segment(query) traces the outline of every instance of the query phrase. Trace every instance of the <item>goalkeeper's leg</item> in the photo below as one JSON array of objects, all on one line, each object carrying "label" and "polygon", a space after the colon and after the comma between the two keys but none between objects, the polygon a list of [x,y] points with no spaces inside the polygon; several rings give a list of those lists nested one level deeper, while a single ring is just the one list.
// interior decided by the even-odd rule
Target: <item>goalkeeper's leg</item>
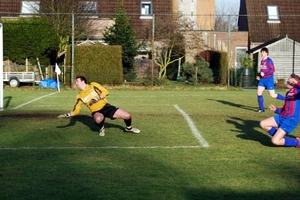
[{"label": "goalkeeper's leg", "polygon": [[97,112],[93,114],[94,120],[95,125],[100,128],[99,136],[104,136],[105,134],[105,130],[104,126],[105,118],[103,114]]},{"label": "goalkeeper's leg", "polygon": [[104,127],[105,118],[99,123],[98,123],[95,121],[94,120],[95,125],[101,129],[103,127]]}]

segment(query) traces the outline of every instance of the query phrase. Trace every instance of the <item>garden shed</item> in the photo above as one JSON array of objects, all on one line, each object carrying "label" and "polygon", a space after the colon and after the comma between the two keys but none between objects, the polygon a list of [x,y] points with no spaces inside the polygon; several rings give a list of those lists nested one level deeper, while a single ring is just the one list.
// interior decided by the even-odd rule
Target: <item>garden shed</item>
[{"label": "garden shed", "polygon": [[275,67],[275,71],[274,78],[276,82],[279,79],[283,79],[286,81],[291,73],[294,73],[300,76],[300,43],[297,42],[291,39],[286,36],[282,36],[273,39],[258,46],[249,50],[248,53],[252,53],[253,54],[253,58],[255,62],[255,67],[259,72],[260,63],[261,59],[261,55],[260,51],[263,47],[267,47],[269,51],[269,57],[273,60]]}]

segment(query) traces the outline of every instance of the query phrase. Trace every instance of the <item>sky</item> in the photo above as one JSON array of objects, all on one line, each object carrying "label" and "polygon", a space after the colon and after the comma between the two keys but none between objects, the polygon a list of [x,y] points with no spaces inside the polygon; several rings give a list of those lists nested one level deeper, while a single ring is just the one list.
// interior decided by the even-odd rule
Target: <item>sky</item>
[{"label": "sky", "polygon": [[221,3],[232,4],[239,4],[240,2],[240,0],[215,0],[216,5],[217,4]]},{"label": "sky", "polygon": [[[239,8],[240,0],[215,0],[216,10],[218,13],[219,14],[238,14],[239,10]],[[236,12],[234,13],[231,12]]]}]

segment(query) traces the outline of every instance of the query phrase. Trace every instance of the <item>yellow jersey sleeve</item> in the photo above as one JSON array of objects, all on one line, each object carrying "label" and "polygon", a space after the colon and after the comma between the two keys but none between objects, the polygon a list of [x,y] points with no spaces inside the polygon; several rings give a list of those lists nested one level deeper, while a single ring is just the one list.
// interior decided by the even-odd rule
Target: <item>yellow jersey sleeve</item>
[{"label": "yellow jersey sleeve", "polygon": [[[91,113],[101,110],[108,102],[106,98],[106,95],[107,97],[109,93],[108,90],[99,84],[94,82],[91,83],[86,85],[86,88],[79,93],[76,97],[76,102],[72,111],[72,115],[78,115],[80,111],[82,104],[85,104],[88,108],[90,112]],[[101,98],[100,96],[101,94]]]},{"label": "yellow jersey sleeve", "polygon": [[81,109],[81,106],[83,102],[82,102],[79,93],[76,97],[76,102],[72,111],[71,112],[72,116],[78,115]]}]

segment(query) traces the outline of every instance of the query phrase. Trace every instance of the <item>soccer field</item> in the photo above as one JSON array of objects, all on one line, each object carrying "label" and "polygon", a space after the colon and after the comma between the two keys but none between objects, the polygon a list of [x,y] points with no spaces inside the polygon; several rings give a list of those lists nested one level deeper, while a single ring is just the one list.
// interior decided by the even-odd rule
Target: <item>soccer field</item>
[{"label": "soccer field", "polygon": [[[257,108],[256,91],[214,91],[180,90],[168,91],[136,90],[118,90],[110,89],[109,102],[131,113],[134,125],[141,130],[141,134],[124,133],[124,121],[119,119],[115,120],[106,119],[106,137],[98,137],[98,131],[87,109],[83,106],[79,116],[68,119],[58,119],[57,116],[70,111],[73,107],[78,90],[68,90],[64,89],[60,92],[48,89],[32,89],[26,88],[4,88],[5,109],[0,112],[0,189],[0,199],[127,199],[177,199],[181,200],[208,199],[299,199],[300,173],[299,149],[293,148],[273,147],[267,133],[259,128],[259,121],[274,114],[270,111],[256,113]],[[265,107],[272,103],[280,107],[284,102],[272,99],[265,93]],[[300,135],[299,127],[291,137]],[[284,89],[278,93],[285,94]]]}]

